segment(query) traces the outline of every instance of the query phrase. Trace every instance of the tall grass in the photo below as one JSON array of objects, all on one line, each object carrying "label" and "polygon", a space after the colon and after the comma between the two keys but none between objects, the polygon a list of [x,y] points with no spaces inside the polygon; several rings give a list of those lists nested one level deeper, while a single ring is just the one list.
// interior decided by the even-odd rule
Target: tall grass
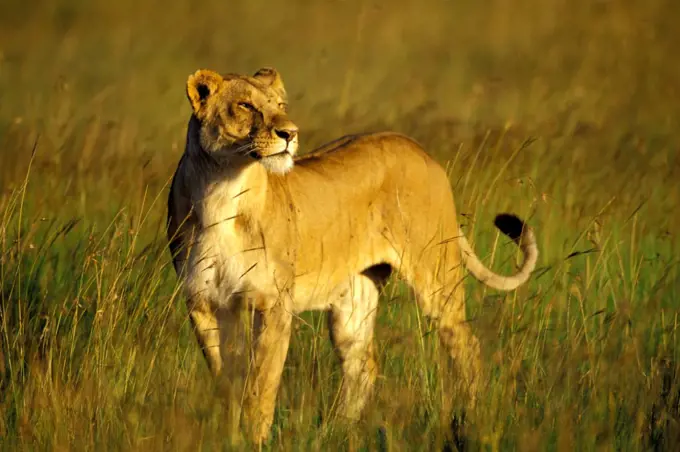
[{"label": "tall grass", "polygon": [[[498,211],[516,211],[535,227],[541,253],[540,266],[529,284],[507,295],[468,281],[468,315],[482,346],[487,376],[478,410],[468,415],[472,445],[492,450],[570,450],[672,448],[680,439],[678,386],[679,245],[675,231],[680,224],[678,88],[680,65],[672,55],[680,42],[674,20],[679,8],[672,1],[591,3],[562,1],[398,2],[389,7],[367,1],[270,3],[262,1],[168,5],[157,2],[38,2],[32,9],[13,0],[0,5],[0,397],[0,445],[4,450],[33,449],[227,449],[230,445],[220,400],[189,326],[186,310],[166,250],[164,219],[167,184],[182,151],[189,109],[182,90],[186,75],[200,67],[249,72],[273,64],[284,74],[305,151],[342,133],[389,128],[415,136],[449,170],[461,220],[478,253],[497,271],[512,272],[517,250],[493,230],[491,220]],[[429,450],[443,447],[448,421],[440,418],[442,378],[455,378],[440,358],[438,341],[405,287],[395,282],[383,294],[376,335],[380,374],[373,403],[360,424],[350,429],[332,419],[340,377],[322,313],[306,313],[296,320],[269,448],[303,450]]]}]

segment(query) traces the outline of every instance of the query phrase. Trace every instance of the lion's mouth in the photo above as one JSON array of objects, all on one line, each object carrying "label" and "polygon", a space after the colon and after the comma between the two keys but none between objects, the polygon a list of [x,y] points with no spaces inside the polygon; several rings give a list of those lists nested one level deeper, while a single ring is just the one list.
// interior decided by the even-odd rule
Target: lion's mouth
[{"label": "lion's mouth", "polygon": [[250,152],[249,156],[255,160],[259,161],[260,160],[264,158],[269,158],[278,156],[286,154],[290,154],[290,153],[287,149],[283,151],[282,151],[272,154],[266,156],[262,156],[259,152],[255,151]]},{"label": "lion's mouth", "polygon": [[261,160],[262,156],[256,151],[253,151],[249,153],[249,156],[255,160]]}]

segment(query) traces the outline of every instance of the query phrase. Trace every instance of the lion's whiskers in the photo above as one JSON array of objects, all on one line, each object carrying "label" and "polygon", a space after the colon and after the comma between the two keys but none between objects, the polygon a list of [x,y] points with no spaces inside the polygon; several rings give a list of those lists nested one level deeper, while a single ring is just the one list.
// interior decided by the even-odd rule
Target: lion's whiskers
[{"label": "lion's whiskers", "polygon": [[244,145],[242,145],[236,148],[233,152],[240,155],[245,155],[247,154],[254,149],[254,144],[251,142]]}]

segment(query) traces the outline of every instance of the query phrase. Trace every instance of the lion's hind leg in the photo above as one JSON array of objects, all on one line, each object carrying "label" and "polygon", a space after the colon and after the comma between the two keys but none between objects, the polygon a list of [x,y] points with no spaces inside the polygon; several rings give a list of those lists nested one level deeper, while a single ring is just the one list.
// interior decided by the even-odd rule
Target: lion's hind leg
[{"label": "lion's hind leg", "polygon": [[377,365],[375,359],[373,345],[373,334],[379,295],[379,291],[374,280],[363,274],[351,277],[342,287],[337,289],[337,294],[331,302],[331,310],[329,316],[329,327],[333,344],[342,366],[342,380],[338,411],[344,417],[349,420],[357,420],[371,394],[377,374]]},{"label": "lion's hind leg", "polygon": [[[464,283],[464,273],[458,259],[445,259],[433,253],[423,256],[432,260],[422,262],[418,265],[407,267],[403,273],[405,278],[414,290],[418,304],[425,315],[432,321],[438,332],[441,344],[442,361],[451,372],[445,372],[442,384],[442,410],[444,427],[449,428],[447,418],[455,411],[462,411],[463,416],[466,411],[474,409],[476,405],[483,368],[481,362],[479,341],[466,318],[466,309]],[[449,256],[458,251],[451,245],[447,245]],[[451,425],[458,424],[459,419],[455,417]],[[462,435],[462,432],[455,432],[454,436]],[[454,430],[462,430],[460,425]]]}]

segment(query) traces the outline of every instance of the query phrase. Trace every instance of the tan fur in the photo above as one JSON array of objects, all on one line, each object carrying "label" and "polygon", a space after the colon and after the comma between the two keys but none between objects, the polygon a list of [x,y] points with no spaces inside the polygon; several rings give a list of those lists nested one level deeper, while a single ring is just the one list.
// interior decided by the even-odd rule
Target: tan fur
[{"label": "tan fur", "polygon": [[168,234],[175,267],[186,291],[190,317],[212,373],[227,378],[229,405],[237,417],[243,398],[246,428],[254,442],[266,440],[272,420],[277,391],[288,347],[292,314],[307,310],[330,310],[330,331],[344,371],[339,410],[349,419],[358,418],[370,394],[377,372],[372,340],[379,289],[392,271],[410,284],[424,313],[437,322],[443,344],[456,365],[458,378],[474,403],[480,370],[479,345],[466,322],[461,259],[477,278],[496,288],[510,290],[525,282],[534,268],[538,252],[532,231],[513,216],[521,227],[514,238],[524,251],[524,262],[517,276],[503,277],[492,272],[479,261],[459,229],[449,180],[444,170],[413,140],[391,132],[341,138],[302,158],[292,159],[297,151],[297,129],[285,112],[286,93],[280,77],[274,69],[263,69],[251,77],[200,70],[188,78],[187,92],[193,111],[188,128],[186,149],[173,179],[168,206]]}]

